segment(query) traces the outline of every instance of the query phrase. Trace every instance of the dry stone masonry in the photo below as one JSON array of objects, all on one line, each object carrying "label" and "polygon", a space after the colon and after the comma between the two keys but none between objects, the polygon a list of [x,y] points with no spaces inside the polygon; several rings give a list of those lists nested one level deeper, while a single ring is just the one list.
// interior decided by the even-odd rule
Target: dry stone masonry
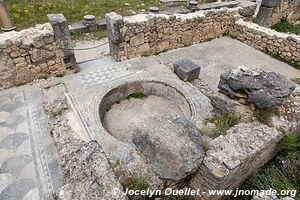
[{"label": "dry stone masonry", "polygon": [[163,14],[140,14],[128,17],[123,17],[114,13],[110,13],[106,15],[110,44],[111,54],[116,60],[121,61],[123,60],[141,56],[151,55],[165,51],[186,46],[205,41],[221,36],[229,31],[229,29],[235,24],[235,17],[242,8],[234,8],[232,9],[224,8],[218,10],[200,11],[192,13],[167,15]]},{"label": "dry stone masonry", "polygon": [[54,35],[53,29],[50,24],[47,23],[42,25],[38,25],[34,28],[25,29],[19,32],[15,31],[1,34],[0,37],[0,89],[3,89],[22,84],[27,83],[39,78],[45,78],[53,75],[60,76],[65,74],[66,72],[63,61],[64,56]]},{"label": "dry stone masonry", "polygon": [[230,34],[235,38],[250,46],[272,55],[279,56],[283,59],[287,61],[292,62],[299,66],[300,66],[300,36],[293,34],[280,33],[274,30],[260,26],[256,24],[251,22],[247,22],[241,19],[239,19],[236,23]]},{"label": "dry stone masonry", "polygon": [[279,57],[284,60],[294,64],[296,66],[300,66],[300,36],[292,34],[280,33],[274,30],[260,26],[254,23],[244,20],[249,20],[249,16],[253,15],[252,11],[256,8],[251,5],[246,4],[236,8],[227,8],[207,10],[203,10],[192,13],[167,15],[163,14],[141,14],[124,18],[116,13],[110,13],[106,15],[107,25],[109,34],[110,48],[111,55],[118,61],[120,61],[136,57],[152,55],[169,50],[203,42],[208,40],[228,34],[246,44],[269,54]]},{"label": "dry stone masonry", "polygon": [[300,0],[263,0],[256,19],[256,23],[263,26],[271,26],[276,23],[280,21],[281,19],[285,18],[292,22],[296,21],[300,19],[300,11],[299,13],[300,7]]},{"label": "dry stone masonry", "polygon": [[[208,191],[210,189],[235,189],[241,185],[247,178],[250,175],[256,170],[270,160],[278,151],[278,142],[283,138],[283,133],[278,131],[258,122],[253,123],[241,123],[228,130],[226,135],[222,135],[208,143],[208,149],[202,165],[191,181],[190,185],[194,188],[200,188],[204,191]],[[223,196],[215,196],[213,197],[205,197],[208,199],[219,199]]]},{"label": "dry stone masonry", "polygon": [[63,76],[69,70],[76,72],[78,71],[78,67],[75,58],[70,42],[70,36],[66,20],[62,14],[48,15],[50,23],[46,23],[41,25],[37,25],[33,28],[25,29],[18,32],[14,31],[0,34],[0,90],[31,82],[36,79],[47,78],[51,76]]}]

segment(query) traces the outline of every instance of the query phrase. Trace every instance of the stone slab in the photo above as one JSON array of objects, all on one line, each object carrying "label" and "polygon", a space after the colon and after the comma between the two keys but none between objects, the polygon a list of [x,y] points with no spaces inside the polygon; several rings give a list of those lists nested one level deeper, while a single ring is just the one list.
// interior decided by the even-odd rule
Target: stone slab
[{"label": "stone slab", "polygon": [[31,88],[15,89],[16,88],[0,92],[0,114],[1,118],[0,137],[0,147],[1,151],[0,158],[0,199],[16,200],[21,199],[44,199],[52,196],[53,192],[60,187],[59,168],[57,161],[55,160],[56,154],[55,147],[48,131],[46,117],[42,107],[41,96],[40,90],[33,86]]},{"label": "stone slab", "polygon": [[190,81],[194,79],[198,78],[198,77],[200,73],[200,67],[190,60],[186,59],[183,59],[178,61],[173,64],[174,68],[174,72],[181,80],[186,81]]},{"label": "stone slab", "polygon": [[203,10],[218,9],[225,7],[231,8],[235,7],[241,3],[237,1],[231,1],[229,2],[223,2],[209,3],[198,6],[199,10]]},{"label": "stone slab", "polygon": [[272,15],[273,9],[274,8],[270,8],[265,6],[261,6],[256,17],[256,23],[262,26],[266,25],[266,24]]}]

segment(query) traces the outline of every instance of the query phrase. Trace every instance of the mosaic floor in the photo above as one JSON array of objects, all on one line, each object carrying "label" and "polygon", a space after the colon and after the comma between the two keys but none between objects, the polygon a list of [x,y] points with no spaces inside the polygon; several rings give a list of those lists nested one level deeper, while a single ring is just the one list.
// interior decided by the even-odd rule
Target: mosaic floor
[{"label": "mosaic floor", "polygon": [[54,147],[50,136],[48,133],[46,119],[42,109],[40,90],[31,88],[31,91],[24,90],[1,93],[0,96],[0,157],[0,199],[7,200],[26,199],[30,200],[41,199],[47,196],[51,196],[54,190],[58,188],[59,184],[58,173],[58,164],[55,160],[54,155]]}]

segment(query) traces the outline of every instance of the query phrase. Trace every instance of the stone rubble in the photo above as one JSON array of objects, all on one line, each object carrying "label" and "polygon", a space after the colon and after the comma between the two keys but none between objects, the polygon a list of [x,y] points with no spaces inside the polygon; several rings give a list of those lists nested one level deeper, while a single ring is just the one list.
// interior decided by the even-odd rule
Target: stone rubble
[{"label": "stone rubble", "polygon": [[151,120],[143,126],[135,129],[132,138],[132,140],[138,150],[145,158],[151,166],[153,171],[161,178],[167,180],[173,180],[178,181],[186,178],[190,175],[196,172],[202,162],[205,153],[202,144],[202,139],[195,125],[188,120],[178,115],[172,114]]},{"label": "stone rubble", "polygon": [[[205,159],[195,175],[191,180],[190,185],[193,188],[202,188],[202,191],[206,191],[210,189],[235,189],[241,185],[251,174],[266,163],[279,151],[278,144],[284,134],[259,122],[255,122],[251,123],[241,123],[228,130],[226,135],[222,135],[210,141],[209,141]],[[219,199],[223,196],[215,196],[208,198]]]},{"label": "stone rubble", "polygon": [[[58,85],[47,90],[44,95],[44,107],[48,117],[51,130],[58,152],[58,161],[62,169],[62,175],[65,185],[58,190],[54,195],[56,199],[60,200],[103,199],[128,199],[127,196],[122,195],[123,188],[115,175],[109,162],[98,142],[92,140],[88,142],[76,137],[76,134],[71,129],[66,117],[66,113],[68,112],[68,104],[64,95],[64,86]],[[115,193],[116,189],[119,193]]]},{"label": "stone rubble", "polygon": [[272,72],[256,71],[243,67],[239,67],[221,75],[220,80],[218,87],[221,92],[228,95],[232,98],[240,99],[246,99],[247,102],[254,103],[257,107],[262,108],[269,108],[278,106],[283,104],[286,99],[291,95],[295,88],[295,83],[281,75]]}]

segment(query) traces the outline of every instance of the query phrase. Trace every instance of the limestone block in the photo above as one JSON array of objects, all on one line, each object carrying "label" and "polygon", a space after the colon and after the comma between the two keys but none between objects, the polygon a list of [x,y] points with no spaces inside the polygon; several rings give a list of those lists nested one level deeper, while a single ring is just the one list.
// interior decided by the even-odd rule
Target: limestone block
[{"label": "limestone block", "polygon": [[266,6],[261,6],[257,15],[256,19],[256,23],[262,26],[266,25],[268,21],[271,17],[272,16],[273,8],[265,7]]},{"label": "limestone block", "polygon": [[200,71],[200,67],[193,62],[187,59],[183,59],[178,61],[173,64],[174,66],[174,72],[180,79],[184,81],[189,81],[198,78]]},{"label": "limestone block", "polygon": [[278,6],[279,6],[282,1],[283,0],[262,0],[261,5],[266,7],[271,8]]},{"label": "limestone block", "polygon": [[[241,185],[251,174],[270,160],[279,150],[278,145],[284,134],[278,131],[258,122],[253,123],[241,123],[228,130],[226,135],[219,136],[219,137],[210,141],[208,145],[207,155],[204,159],[203,164],[192,179],[190,185],[195,189],[201,189],[201,191],[206,191],[212,189],[235,189]],[[204,196],[205,199],[221,199],[223,196],[214,196],[212,197]]]},{"label": "limestone block", "polygon": [[136,46],[140,45],[144,43],[144,33],[140,33],[136,35],[132,37],[131,36],[130,42],[130,46]]},{"label": "limestone block", "polygon": [[[190,121],[180,116],[174,114],[170,114],[165,116],[151,120],[143,126],[135,129],[133,133],[132,140],[138,149],[149,163],[152,169],[160,178],[170,180],[180,180],[185,178],[191,174],[195,173],[202,162],[205,152],[202,145],[202,139],[198,132],[197,127]],[[176,138],[176,140],[172,139]]]}]

